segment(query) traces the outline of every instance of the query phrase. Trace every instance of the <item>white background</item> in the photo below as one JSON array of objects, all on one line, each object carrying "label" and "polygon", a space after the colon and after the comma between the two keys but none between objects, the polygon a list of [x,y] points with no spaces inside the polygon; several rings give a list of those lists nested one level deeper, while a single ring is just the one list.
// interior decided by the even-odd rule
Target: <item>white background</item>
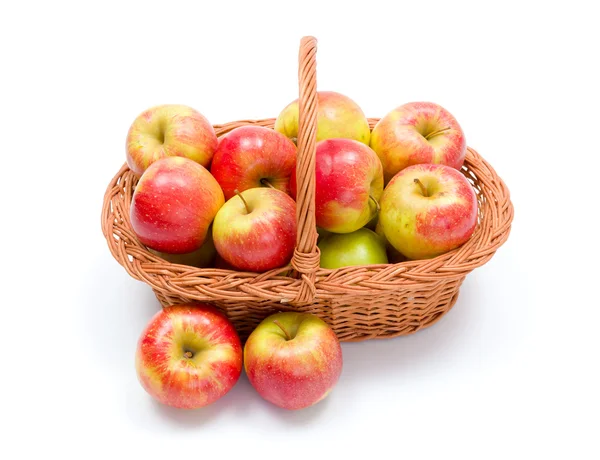
[{"label": "white background", "polygon": [[[546,2],[403,2],[250,1],[235,2],[4,2],[0,8],[0,163],[2,265],[0,458],[38,458],[51,452],[70,458],[342,458],[354,453],[371,458],[545,458],[551,454],[572,459],[599,458],[599,302],[596,290],[599,272],[598,190],[600,109],[598,58],[600,35],[592,1]],[[213,124],[241,119],[273,117],[297,95],[297,50],[302,35],[318,37],[318,89],[340,91],[357,101],[368,116],[381,117],[398,105],[415,100],[433,100],[453,112],[465,130],[469,145],[479,151],[509,185],[516,213],[511,237],[488,264],[467,276],[457,305],[437,325],[408,337],[343,345],[344,373],[332,394],[322,403],[299,412],[285,412],[261,400],[244,376],[230,393],[210,407],[194,412],[173,410],[154,403],[137,382],[132,359],[138,336],[159,305],[148,286],[129,277],[111,256],[101,232],[100,213],[105,186],[124,161],[125,133],[138,112],[159,103],[183,103],[199,109]]]}]

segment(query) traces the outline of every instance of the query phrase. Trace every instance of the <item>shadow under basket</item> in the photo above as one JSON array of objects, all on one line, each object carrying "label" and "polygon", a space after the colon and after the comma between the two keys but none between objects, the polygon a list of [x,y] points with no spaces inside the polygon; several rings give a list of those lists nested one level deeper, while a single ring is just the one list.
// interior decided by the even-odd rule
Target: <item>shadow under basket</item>
[{"label": "shadow under basket", "polygon": [[[497,250],[508,238],[513,217],[513,208],[507,187],[493,169],[475,150],[468,148],[465,162],[461,171],[472,184],[477,195],[479,215],[477,227],[471,238],[463,246],[435,258],[391,264],[347,267],[333,270],[319,268],[319,255],[314,210],[314,162],[316,138],[316,40],[311,36],[301,40],[299,59],[300,109],[297,173],[298,183],[297,206],[298,237],[293,258],[288,266],[262,273],[253,273],[211,268],[200,268],[170,263],[152,253],[139,242],[131,226],[129,213],[132,196],[138,179],[125,163],[107,187],[102,212],[102,230],[112,254],[131,276],[150,285],[162,306],[193,302],[204,302],[212,304],[225,313],[235,326],[242,340],[268,315],[281,311],[296,311],[316,314],[331,326],[341,341],[357,341],[411,334],[438,321],[456,302],[461,284],[468,273],[489,261]],[[240,126],[253,125],[273,128],[275,119],[247,120],[213,126],[218,137]],[[379,119],[369,119],[371,130]]]}]

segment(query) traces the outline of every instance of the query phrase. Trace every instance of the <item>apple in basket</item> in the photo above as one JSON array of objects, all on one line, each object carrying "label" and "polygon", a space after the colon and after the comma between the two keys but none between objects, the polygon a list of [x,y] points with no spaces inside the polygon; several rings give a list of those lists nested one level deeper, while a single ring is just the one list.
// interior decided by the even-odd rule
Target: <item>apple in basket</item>
[{"label": "apple in basket", "polygon": [[193,409],[209,405],[226,394],[236,383],[241,375],[242,365],[242,348],[240,340],[232,324],[223,314],[213,307],[205,304],[188,304],[165,307],[154,316],[143,331],[139,339],[136,352],[136,371],[142,387],[154,398],[164,404],[179,408]]},{"label": "apple in basket", "polygon": [[218,253],[225,262],[242,271],[261,272],[287,265],[292,257],[296,240],[296,204],[290,196],[280,190],[268,188],[251,188],[229,199],[216,215],[213,225],[213,240]]},{"label": "apple in basket", "polygon": [[129,168],[139,176],[155,161],[166,157],[177,156],[188,158],[206,167],[209,166],[218,142],[214,129],[205,117],[191,107],[180,105],[166,104],[153,107],[143,112],[134,120],[128,132],[126,143],[126,155]]},{"label": "apple in basket", "polygon": [[[334,138],[342,138],[353,139],[368,145],[370,137],[370,129],[368,121],[360,107],[350,98],[337,92],[321,91],[317,93],[318,106],[317,111],[317,132],[316,137],[317,141]],[[299,101],[295,100],[283,109],[275,121],[274,129],[292,139],[296,139],[298,135],[299,109]]]},{"label": "apple in basket", "polygon": [[[350,233],[364,226],[376,216],[379,206],[378,201],[383,193],[383,173],[381,163],[371,148],[357,141],[346,139],[329,139],[317,143],[316,147],[315,168],[315,214],[317,226],[324,230],[336,233]],[[292,192],[295,197],[296,185],[296,177],[295,172],[292,176]]]},{"label": "apple in basket", "polygon": [[153,163],[140,178],[132,198],[130,213],[132,227],[141,243],[156,251],[172,254],[183,254],[195,251],[201,247],[205,240],[209,228],[217,212],[224,203],[223,191],[207,169],[192,160],[180,157],[167,157]]},{"label": "apple in basket", "polygon": [[380,264],[388,264],[388,259],[386,249],[386,240],[368,228],[361,228],[353,232],[344,234],[330,233],[327,237],[323,238],[318,244],[320,251],[320,268],[334,269],[349,266]]},{"label": "apple in basket", "polygon": [[341,374],[343,361],[340,343],[335,333],[325,322],[315,315],[295,312],[280,312],[272,315],[263,320],[248,337],[244,347],[244,364],[246,373],[251,384],[264,399],[284,409],[295,410],[311,406],[324,399],[336,384]]},{"label": "apple in basket", "polygon": [[296,147],[293,142],[282,134],[268,128],[257,126],[242,126],[231,131],[220,138],[218,147],[213,158],[210,171],[222,188],[226,200],[234,196],[236,190],[240,192],[251,188],[262,187],[273,187],[286,193],[290,193],[289,183],[291,174],[296,165]]},{"label": "apple in basket", "polygon": [[385,188],[381,201],[381,209],[379,217],[379,231],[383,233],[390,244],[403,255],[410,259],[423,259],[435,257],[458,247],[466,242],[471,236],[476,228],[478,213],[478,205],[476,195],[472,186],[462,173],[451,167],[444,165],[421,164],[408,167],[397,174]]},{"label": "apple in basket", "polygon": [[466,152],[466,142],[464,134],[457,120],[444,108],[437,104],[429,102],[411,102],[398,107],[380,119],[374,128],[371,136],[370,145],[380,158],[383,165],[385,184],[389,182],[396,173],[411,165],[429,163],[447,165],[457,169],[462,167]]}]

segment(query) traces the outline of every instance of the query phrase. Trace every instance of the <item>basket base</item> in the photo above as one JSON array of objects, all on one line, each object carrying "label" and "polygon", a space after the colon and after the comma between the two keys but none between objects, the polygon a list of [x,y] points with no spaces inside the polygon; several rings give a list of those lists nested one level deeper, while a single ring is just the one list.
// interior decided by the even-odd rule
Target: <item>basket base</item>
[{"label": "basket base", "polygon": [[273,301],[252,301],[248,302],[232,301],[208,301],[177,296],[154,290],[155,295],[163,307],[178,304],[201,302],[213,305],[225,314],[232,322],[243,343],[260,322],[271,314],[284,311],[295,311],[316,314],[330,325],[341,342],[355,342],[373,339],[380,339],[408,335],[435,324],[453,307],[458,298],[459,290],[464,278],[450,281],[446,280],[438,282],[425,292],[421,290],[416,292],[399,290],[379,296],[352,296],[351,303],[343,295],[333,300],[324,300],[301,306],[288,305]]}]

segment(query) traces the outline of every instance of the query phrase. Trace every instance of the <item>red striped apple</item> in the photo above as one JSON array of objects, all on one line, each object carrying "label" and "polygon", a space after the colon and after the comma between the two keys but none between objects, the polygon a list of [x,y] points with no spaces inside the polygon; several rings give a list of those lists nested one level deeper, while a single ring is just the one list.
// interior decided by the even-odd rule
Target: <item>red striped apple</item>
[{"label": "red striped apple", "polygon": [[[339,93],[327,91],[319,91],[317,95],[318,104],[317,115],[317,141],[334,138],[342,138],[353,139],[368,145],[370,137],[370,129],[368,121],[360,107],[350,98]],[[292,139],[296,139],[298,135],[299,103],[296,99],[283,109],[276,120],[274,129]]]},{"label": "red striped apple", "polygon": [[378,155],[383,165],[385,184],[389,182],[396,173],[411,165],[428,163],[433,164],[444,164],[459,170],[462,167],[466,153],[466,141],[462,128],[454,117],[445,109],[439,105],[429,102],[411,102],[396,108],[380,120],[373,129],[370,142],[370,146]]},{"label": "red striped apple", "polygon": [[223,190],[226,201],[234,196],[236,189],[240,192],[251,188],[271,186],[286,193],[290,193],[289,183],[290,177],[296,165],[296,146],[285,136],[271,129],[258,126],[243,126],[233,130],[221,137],[211,165],[211,172]]},{"label": "red striped apple", "polygon": [[242,367],[242,348],[240,340],[232,324],[223,314],[213,307],[206,304],[186,304],[174,306],[165,307],[154,316],[141,334],[136,351],[136,371],[142,387],[154,398],[161,403],[177,408],[194,409],[209,405],[228,393],[240,378]]},{"label": "red striped apple", "polygon": [[204,242],[210,225],[224,201],[223,193],[217,182],[206,169],[194,161],[180,157],[169,157],[153,163],[144,173],[140,179],[133,194],[130,212],[131,223],[134,231],[141,243],[156,251],[172,254],[180,254],[189,253],[200,248]]},{"label": "red striped apple", "polygon": [[311,314],[291,312],[284,312],[271,315],[262,321],[249,336],[244,347],[244,367],[250,383],[264,399],[284,409],[296,410],[312,406],[325,398],[335,386],[341,374],[343,362],[342,351],[338,338],[330,326],[318,317]]},{"label": "red striped apple", "polygon": [[397,174],[385,188],[381,201],[381,209],[379,217],[379,229],[394,248],[409,259],[427,259],[443,254],[464,244],[471,236],[476,228],[478,213],[478,206],[475,192],[472,186],[462,173],[451,167],[444,165],[422,164],[406,168]]},{"label": "red striped apple", "polygon": [[[317,143],[316,149],[315,168],[316,189],[315,194],[315,213],[317,226],[324,230],[336,233],[350,233],[364,226],[375,217],[383,190],[383,175],[382,166],[376,154],[367,146],[357,141],[346,139],[329,139]],[[294,197],[296,186],[296,177],[294,172],[291,182]]]},{"label": "red striped apple", "polygon": [[296,204],[290,196],[279,190],[267,188],[252,188],[240,193],[228,200],[215,217],[213,227],[213,240],[218,253],[223,260],[237,269],[244,271],[260,272],[284,266],[289,262],[293,254],[296,240]]},{"label": "red striped apple", "polygon": [[128,132],[126,143],[127,162],[130,169],[139,176],[154,162],[165,157],[176,156],[188,158],[206,167],[209,166],[218,142],[214,129],[205,117],[190,106],[167,104],[153,107],[140,114],[133,122]]}]

